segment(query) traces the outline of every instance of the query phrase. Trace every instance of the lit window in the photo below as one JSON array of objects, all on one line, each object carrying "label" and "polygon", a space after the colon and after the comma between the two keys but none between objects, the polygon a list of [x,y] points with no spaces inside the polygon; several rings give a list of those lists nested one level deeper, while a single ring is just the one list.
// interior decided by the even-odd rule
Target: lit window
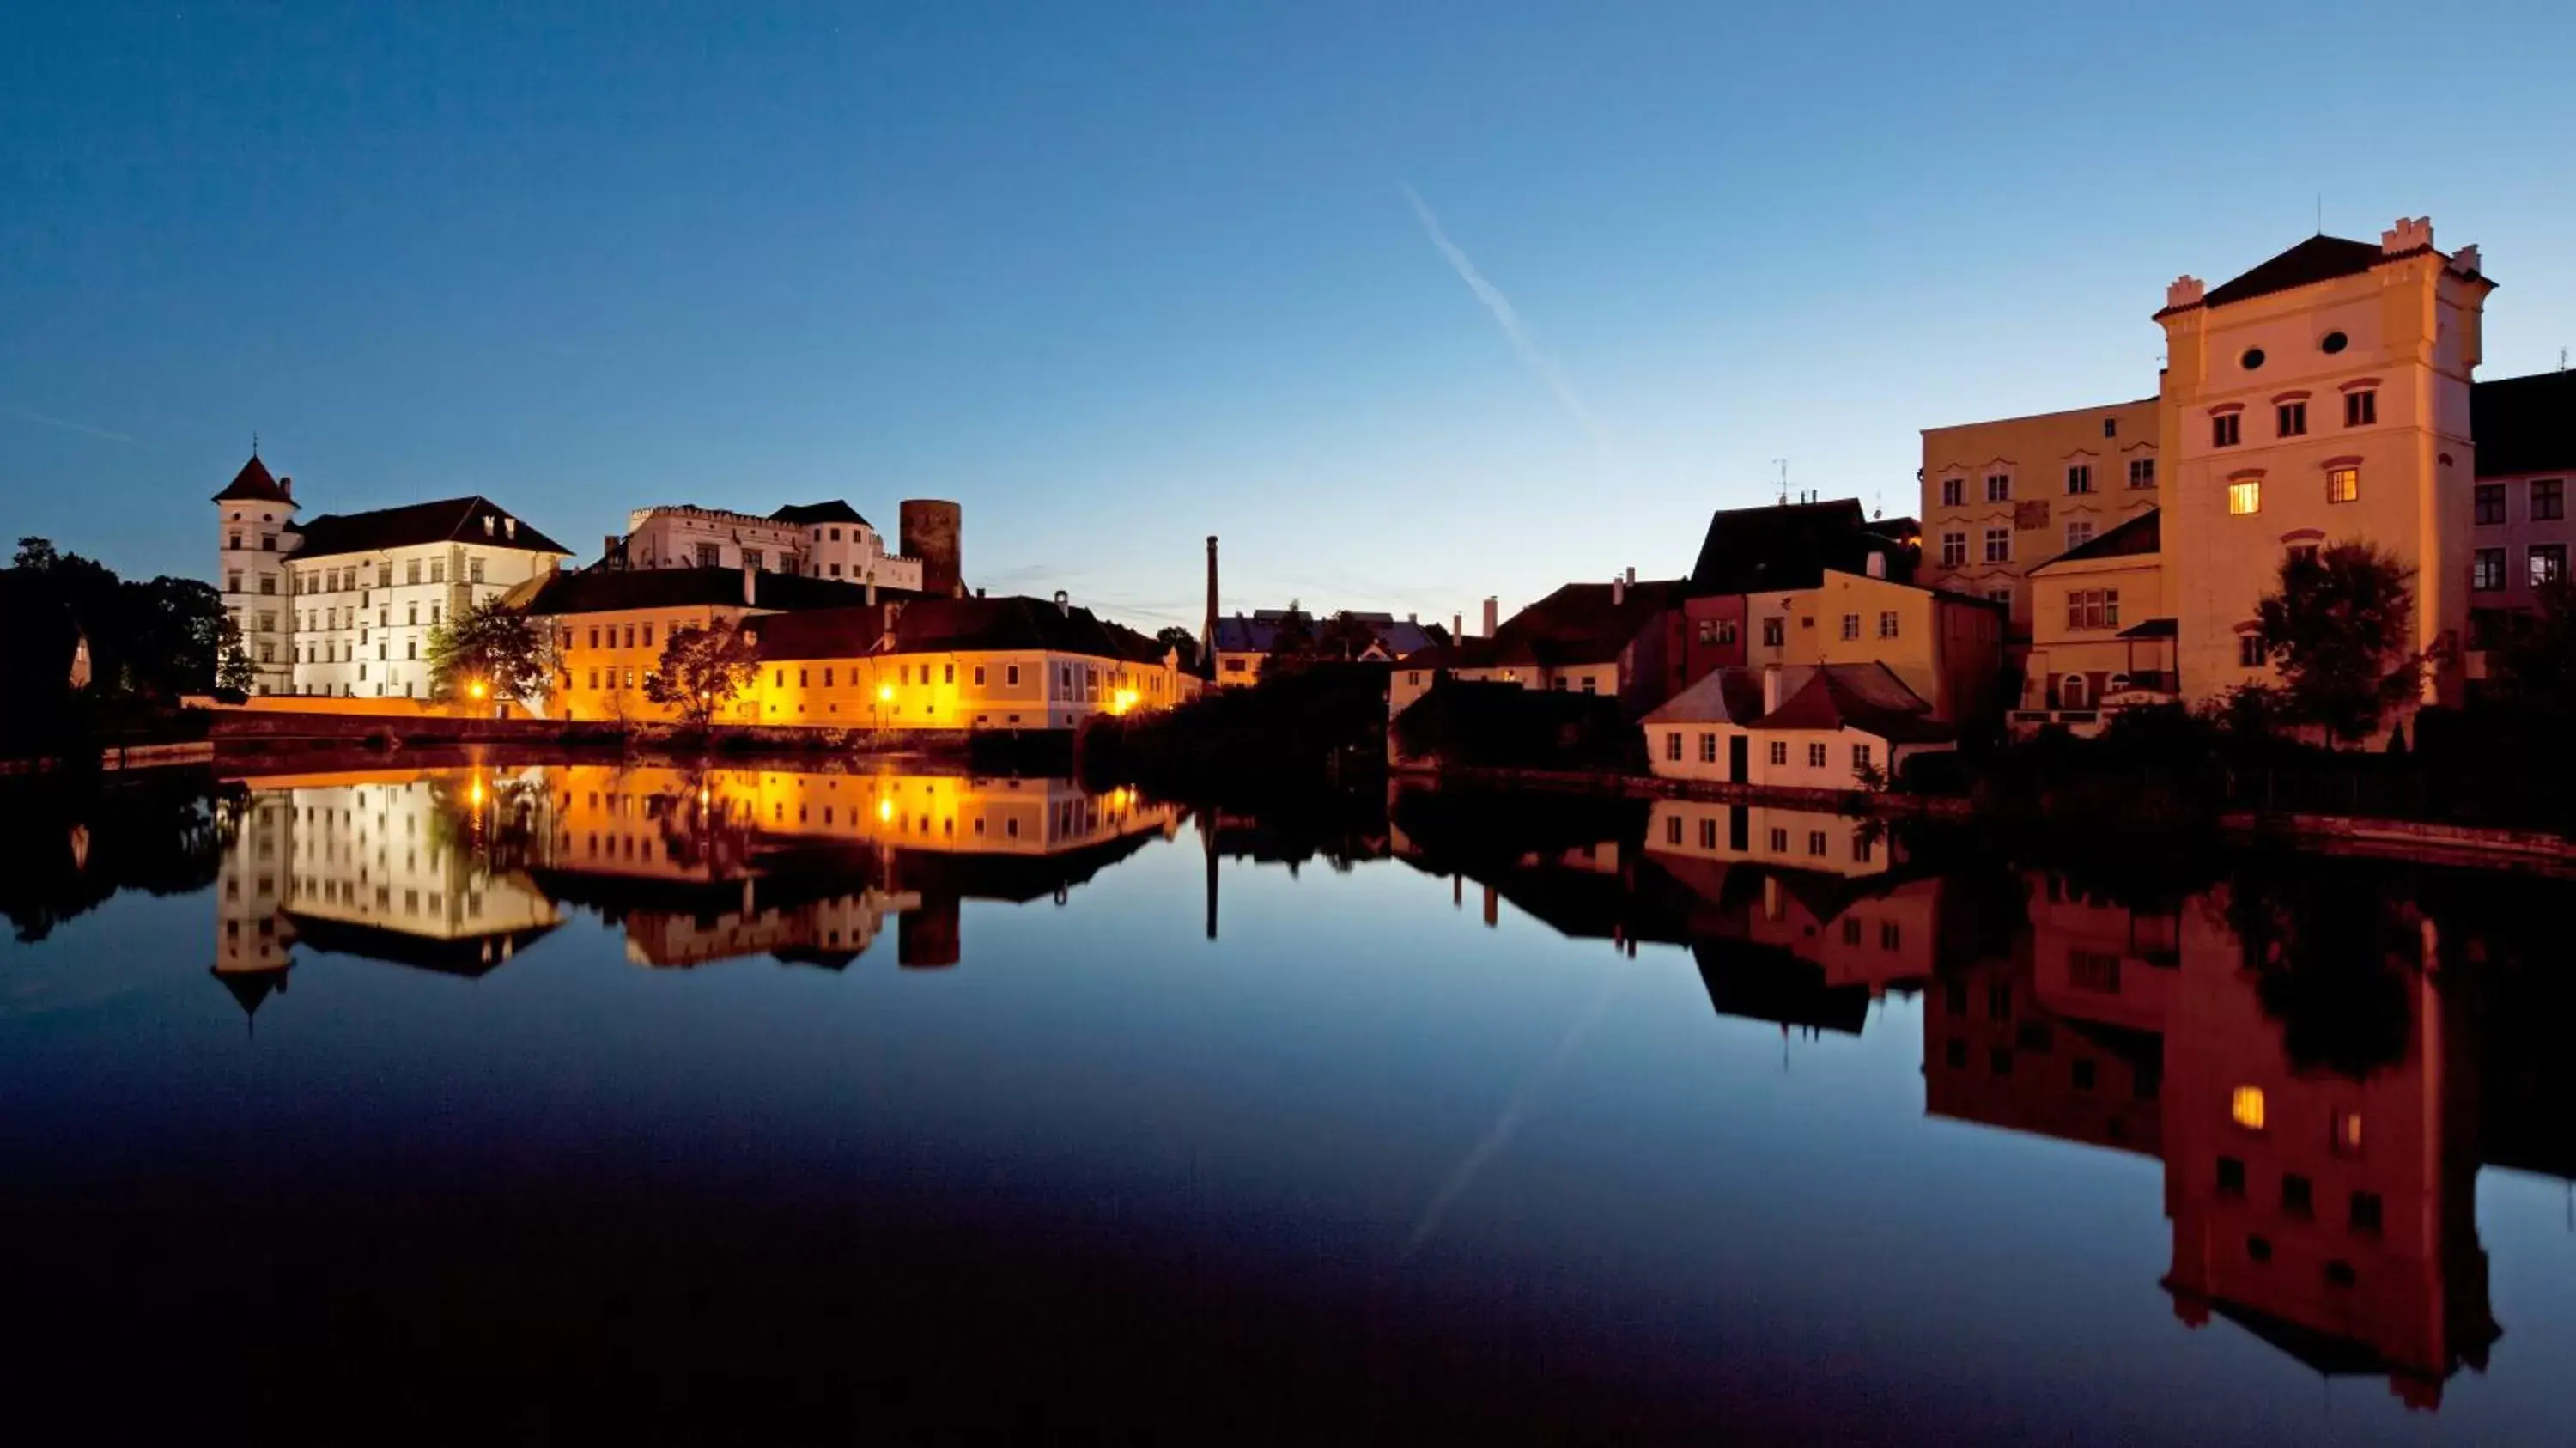
[{"label": "lit window", "polygon": [[2473,591],[2486,592],[2500,591],[2504,588],[2506,551],[2501,548],[2482,548],[2474,551],[2471,586]]},{"label": "lit window", "polygon": [[2567,566],[2567,544],[2533,544],[2528,551],[2528,570],[2530,583],[2536,588],[2546,586],[2565,577]]},{"label": "lit window", "polygon": [[2363,1139],[2363,1124],[2361,1115],[2356,1112],[2339,1112],[2333,1119],[2332,1147],[2338,1155],[2351,1156],[2360,1153]]},{"label": "lit window", "polygon": [[2328,489],[2327,500],[2331,503],[2345,503],[2357,501],[2359,473],[2357,468],[2343,467],[2329,470],[2327,476]]},{"label": "lit window", "polygon": [[2259,513],[2261,505],[2261,486],[2259,480],[2251,479],[2229,484],[2228,499],[2229,512],[2233,515],[2250,515]]},{"label": "lit window", "polygon": [[2253,1086],[2239,1086],[2233,1092],[2231,1098],[2231,1118],[2237,1125],[2253,1131],[2262,1131],[2265,1126],[2266,1101],[2263,1089]]}]

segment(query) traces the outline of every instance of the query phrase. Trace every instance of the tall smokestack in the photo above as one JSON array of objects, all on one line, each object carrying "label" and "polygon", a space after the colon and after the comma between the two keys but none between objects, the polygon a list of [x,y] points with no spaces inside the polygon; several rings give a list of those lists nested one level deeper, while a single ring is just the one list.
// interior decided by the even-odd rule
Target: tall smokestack
[{"label": "tall smokestack", "polygon": [[1483,601],[1482,610],[1483,635],[1489,638],[1497,634],[1499,621],[1499,597],[1489,596]]},{"label": "tall smokestack", "polygon": [[1215,674],[1215,636],[1219,606],[1218,535],[1208,535],[1206,539],[1207,557],[1207,578],[1204,625],[1201,640],[1200,672],[1212,681]]}]

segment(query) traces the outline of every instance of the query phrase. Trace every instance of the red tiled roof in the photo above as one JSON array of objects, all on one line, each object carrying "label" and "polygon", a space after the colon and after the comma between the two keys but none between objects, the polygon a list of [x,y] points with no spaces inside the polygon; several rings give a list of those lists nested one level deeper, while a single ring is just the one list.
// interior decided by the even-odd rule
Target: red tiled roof
[{"label": "red tiled roof", "polygon": [[[1886,680],[1917,706],[1912,709],[1896,706],[1884,683],[1859,677],[1842,666],[1823,666],[1775,710],[1754,722],[1754,729],[1831,731],[1850,727],[1893,742],[1939,742],[1956,738],[1953,729],[1926,717],[1924,704],[1889,673]],[[1884,665],[1868,666],[1884,673]]]},{"label": "red tiled roof", "polygon": [[244,465],[229,484],[211,499],[216,502],[237,501],[260,501],[292,504],[292,498],[270,473],[255,454]]},{"label": "red tiled roof", "polygon": [[2228,281],[2206,291],[2203,306],[2221,306],[2345,276],[2366,272],[2385,256],[2380,245],[2319,234],[2302,241]]}]

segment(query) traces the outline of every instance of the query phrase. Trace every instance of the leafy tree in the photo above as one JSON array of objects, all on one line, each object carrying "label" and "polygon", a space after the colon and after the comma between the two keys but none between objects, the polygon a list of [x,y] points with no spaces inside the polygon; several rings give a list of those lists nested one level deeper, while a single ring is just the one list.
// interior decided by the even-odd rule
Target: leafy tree
[{"label": "leafy tree", "polygon": [[13,559],[13,567],[36,572],[48,571],[59,562],[60,555],[50,540],[36,536],[23,536],[18,540],[19,548]]},{"label": "leafy tree", "polygon": [[668,633],[657,670],[646,678],[643,691],[652,702],[677,709],[683,721],[694,728],[706,728],[718,713],[750,684],[759,667],[754,645],[739,628],[681,626]]},{"label": "leafy tree", "polygon": [[2262,598],[2258,610],[2261,646],[2283,675],[2283,703],[2293,720],[2322,727],[2334,740],[2357,741],[2372,733],[2388,710],[2417,694],[2424,657],[2410,649],[2413,622],[2412,571],[2375,546],[2354,539],[2315,551],[2292,551],[2281,564],[2278,590]]},{"label": "leafy tree", "polygon": [[1355,660],[1377,643],[1376,630],[1346,609],[1335,614],[1325,622],[1316,639],[1316,652],[1324,656],[1344,660]]},{"label": "leafy tree", "polygon": [[433,630],[427,643],[432,697],[540,702],[553,690],[561,661],[550,627],[494,598],[470,605]]},{"label": "leafy tree", "polygon": [[1200,639],[1188,629],[1177,626],[1167,626],[1155,635],[1156,642],[1176,651],[1181,669],[1186,672],[1197,669]]},{"label": "leafy tree", "polygon": [[2497,691],[2512,703],[2552,720],[2576,719],[2576,579],[2561,577],[2535,589],[2535,609],[2529,616],[2512,620],[2488,652]]},{"label": "leafy tree", "polygon": [[248,695],[256,685],[256,672],[242,641],[238,625],[227,615],[222,621],[222,637],[221,658],[216,671],[215,686],[218,692],[234,695]]}]

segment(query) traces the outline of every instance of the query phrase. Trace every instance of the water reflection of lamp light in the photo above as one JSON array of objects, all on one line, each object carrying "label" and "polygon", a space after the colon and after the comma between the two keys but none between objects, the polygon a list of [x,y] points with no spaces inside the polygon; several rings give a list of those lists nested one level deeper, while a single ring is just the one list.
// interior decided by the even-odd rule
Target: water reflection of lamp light
[{"label": "water reflection of lamp light", "polygon": [[487,794],[483,781],[477,777],[470,780],[468,795],[470,803],[479,809],[484,804]]},{"label": "water reflection of lamp light", "polygon": [[881,684],[876,692],[879,702],[891,702],[894,697],[894,687],[889,684]]}]

